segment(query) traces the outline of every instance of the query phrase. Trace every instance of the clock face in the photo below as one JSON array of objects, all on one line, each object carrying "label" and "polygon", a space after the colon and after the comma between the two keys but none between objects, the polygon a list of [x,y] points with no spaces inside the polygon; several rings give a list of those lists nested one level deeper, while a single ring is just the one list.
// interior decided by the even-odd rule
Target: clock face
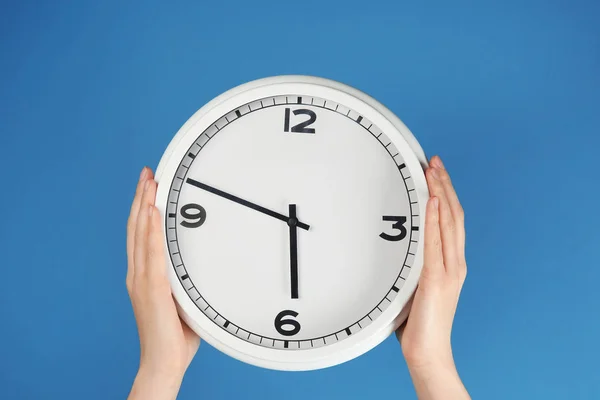
[{"label": "clock face", "polygon": [[[224,351],[254,364],[285,369],[304,369],[333,364],[352,357],[347,350],[362,342],[372,341],[389,327],[412,293],[421,267],[421,230],[424,179],[417,160],[396,130],[384,131],[360,102],[342,102],[331,93],[306,90],[287,92],[270,88],[265,95],[244,100],[244,96],[236,96],[210,116],[206,115],[186,130],[187,142],[180,140],[168,158],[169,170],[160,177],[157,205],[162,206],[170,273],[180,308],[191,327]],[[269,360],[288,366],[269,364]]]}]

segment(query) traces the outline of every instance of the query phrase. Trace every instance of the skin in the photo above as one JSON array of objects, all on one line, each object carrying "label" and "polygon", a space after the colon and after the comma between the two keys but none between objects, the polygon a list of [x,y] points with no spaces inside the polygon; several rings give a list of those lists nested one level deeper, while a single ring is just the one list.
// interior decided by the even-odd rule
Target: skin
[{"label": "skin", "polygon": [[451,344],[451,332],[459,298],[466,276],[464,212],[454,189],[449,175],[440,158],[437,156],[432,158],[426,176],[430,193],[425,224],[424,261],[423,269],[406,324],[399,329],[397,333],[419,400],[452,399],[461,400],[470,398],[458,374],[453,358]]},{"label": "skin", "polygon": [[154,204],[157,186],[152,173],[148,168],[144,168],[140,177],[127,226],[128,233],[127,238],[128,268],[126,282],[138,328],[141,350],[139,369],[130,394],[129,399],[165,400],[176,399],[184,374],[199,347],[200,339],[178,316],[167,275],[165,254],[163,250],[161,218]]},{"label": "skin", "polygon": [[[432,157],[426,176],[430,193],[425,224],[424,265],[409,317],[397,333],[418,398],[422,400],[455,399],[471,399],[458,374],[452,354],[451,341],[452,326],[460,294],[466,275],[464,213],[449,176],[440,158]],[[200,344],[200,338],[179,318],[168,280],[162,241],[163,234],[160,214],[154,205],[156,185],[152,171],[145,167],[140,175],[127,226],[127,242],[128,268],[126,282],[138,327],[141,350],[139,369],[128,399],[161,400],[176,399],[184,375]]]}]

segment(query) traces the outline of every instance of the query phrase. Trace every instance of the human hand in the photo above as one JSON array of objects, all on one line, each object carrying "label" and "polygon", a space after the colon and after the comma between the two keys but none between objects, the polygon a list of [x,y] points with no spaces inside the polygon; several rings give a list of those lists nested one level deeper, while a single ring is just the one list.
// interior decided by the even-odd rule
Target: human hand
[{"label": "human hand", "polygon": [[[397,332],[406,361],[420,398],[469,398],[455,369],[451,346],[451,334],[454,317],[462,287],[466,277],[464,213],[449,176],[440,158],[436,156],[432,159],[426,175],[430,193],[425,222],[424,263],[418,287],[415,293],[409,316],[405,324]],[[452,386],[456,389],[455,395],[450,395]],[[438,395],[436,390],[442,390]]]},{"label": "human hand", "polygon": [[152,171],[145,167],[140,176],[127,225],[127,244],[128,266],[126,285],[132,304],[138,328],[141,350],[139,369],[129,399],[175,399],[185,372],[199,347],[200,339],[179,317],[176,308],[167,274],[160,214],[154,204],[157,186]]}]

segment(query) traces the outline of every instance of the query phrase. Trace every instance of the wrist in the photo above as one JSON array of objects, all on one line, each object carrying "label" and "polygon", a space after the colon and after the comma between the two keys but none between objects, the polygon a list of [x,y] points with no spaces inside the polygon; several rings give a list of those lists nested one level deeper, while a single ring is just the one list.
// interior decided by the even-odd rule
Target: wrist
[{"label": "wrist", "polygon": [[450,373],[454,373],[456,371],[456,367],[453,361],[454,360],[434,359],[424,361],[407,361],[407,365],[409,372],[413,375],[425,376],[446,375]]},{"label": "wrist", "polygon": [[129,399],[131,400],[138,399],[150,400],[155,399],[176,399],[178,393],[183,379],[183,374],[176,373],[157,370],[141,366],[137,373]]},{"label": "wrist", "polygon": [[466,400],[471,399],[461,380],[453,360],[447,360],[435,359],[430,362],[418,364],[413,363],[408,365],[409,371],[417,393],[417,398],[438,399],[462,399]]},{"label": "wrist", "polygon": [[444,382],[460,380],[456,366],[453,357],[451,349],[436,351],[435,354],[423,355],[419,357],[406,358],[407,366],[410,374],[413,380],[418,380],[424,382]]},{"label": "wrist", "polygon": [[186,368],[182,366],[166,363],[157,366],[150,363],[146,363],[142,361],[139,366],[138,375],[145,377],[150,377],[161,382],[173,382],[182,381],[186,370]]},{"label": "wrist", "polygon": [[407,365],[411,373],[430,373],[438,371],[453,370],[455,367],[452,351],[450,346],[442,348],[434,349],[430,349],[426,352],[411,352],[403,351]]}]

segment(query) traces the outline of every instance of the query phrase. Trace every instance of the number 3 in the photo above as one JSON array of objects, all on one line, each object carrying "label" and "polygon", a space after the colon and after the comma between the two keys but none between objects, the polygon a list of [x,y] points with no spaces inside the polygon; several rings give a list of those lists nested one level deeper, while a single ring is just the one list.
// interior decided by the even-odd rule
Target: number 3
[{"label": "number 3", "polygon": [[382,232],[379,236],[384,239],[390,241],[399,241],[405,238],[407,234],[407,228],[403,225],[407,222],[407,217],[401,216],[383,216],[383,221],[397,221],[391,227],[400,231],[397,235],[390,235],[384,232]]}]

